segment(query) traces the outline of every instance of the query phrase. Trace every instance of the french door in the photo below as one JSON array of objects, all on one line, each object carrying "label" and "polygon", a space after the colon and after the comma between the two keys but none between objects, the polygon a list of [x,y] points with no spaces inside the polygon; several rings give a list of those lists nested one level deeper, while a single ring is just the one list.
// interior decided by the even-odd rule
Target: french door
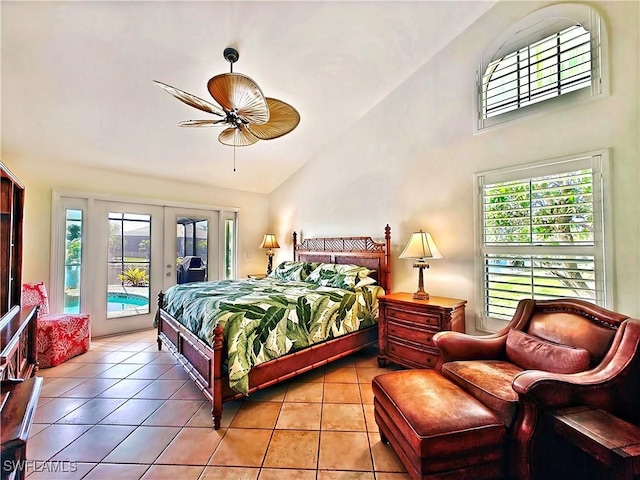
[{"label": "french door", "polygon": [[91,314],[91,328],[93,337],[123,333],[152,327],[157,305],[157,293],[177,283],[231,278],[235,272],[235,258],[228,252],[235,252],[236,212],[154,204],[124,202],[101,198],[58,197],[54,194],[52,241],[52,258],[50,298],[52,312],[87,313]]}]

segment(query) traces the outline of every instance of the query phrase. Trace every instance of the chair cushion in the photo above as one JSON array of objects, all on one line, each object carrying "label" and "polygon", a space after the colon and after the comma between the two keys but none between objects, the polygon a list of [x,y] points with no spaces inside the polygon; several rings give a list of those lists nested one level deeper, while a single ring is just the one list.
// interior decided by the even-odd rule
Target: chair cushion
[{"label": "chair cushion", "polygon": [[442,374],[462,388],[482,403],[493,410],[508,428],[511,424],[515,416],[518,400],[518,396],[512,387],[512,382],[515,376],[524,370],[511,362],[492,360],[477,360],[475,361],[457,361],[445,363],[442,367]]},{"label": "chair cushion", "polygon": [[518,330],[511,329],[507,334],[506,345],[506,354],[509,360],[518,366],[526,370],[532,369],[565,374],[577,373],[588,369],[590,364],[590,353],[584,349],[546,341]]}]

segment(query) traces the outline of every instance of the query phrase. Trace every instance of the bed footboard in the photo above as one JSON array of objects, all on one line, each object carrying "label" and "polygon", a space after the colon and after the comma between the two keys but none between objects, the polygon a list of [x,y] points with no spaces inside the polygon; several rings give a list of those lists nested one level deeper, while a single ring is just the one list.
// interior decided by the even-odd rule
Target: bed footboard
[{"label": "bed footboard", "polygon": [[183,367],[198,388],[212,404],[212,412],[214,428],[219,430],[221,421],[223,400],[222,393],[222,365],[223,329],[219,325],[214,331],[214,343],[212,348],[207,345],[183,326],[169,314],[161,308],[164,295],[162,291],[158,296],[158,308],[156,318],[158,333],[158,347],[160,351],[163,342]]}]

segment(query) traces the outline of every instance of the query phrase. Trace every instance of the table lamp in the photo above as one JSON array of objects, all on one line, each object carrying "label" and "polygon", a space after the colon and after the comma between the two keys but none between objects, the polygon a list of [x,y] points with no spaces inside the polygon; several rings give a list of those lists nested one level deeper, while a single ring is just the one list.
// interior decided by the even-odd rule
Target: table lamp
[{"label": "table lamp", "polygon": [[411,236],[407,244],[398,258],[415,259],[413,267],[419,269],[419,278],[418,289],[413,295],[413,299],[425,300],[429,300],[429,295],[424,289],[423,269],[430,268],[426,259],[439,259],[444,257],[438,249],[430,234],[421,230],[418,232],[414,232]]},{"label": "table lamp", "polygon": [[266,253],[268,257],[267,274],[268,275],[272,272],[272,268],[273,258],[274,253],[271,249],[280,248],[275,235],[273,234],[265,234],[261,244],[260,244],[259,248],[264,248],[268,249]]}]

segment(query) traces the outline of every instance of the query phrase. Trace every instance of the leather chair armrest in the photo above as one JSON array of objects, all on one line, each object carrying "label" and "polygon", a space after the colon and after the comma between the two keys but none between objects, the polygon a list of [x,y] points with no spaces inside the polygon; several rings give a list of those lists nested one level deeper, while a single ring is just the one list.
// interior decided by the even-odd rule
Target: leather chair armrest
[{"label": "leather chair armrest", "polygon": [[640,321],[629,319],[621,325],[607,354],[600,364],[590,370],[573,374],[560,374],[533,370],[520,373],[514,379],[512,387],[524,401],[532,401],[545,409],[558,408],[566,406],[581,404],[604,406],[617,400],[621,401],[626,392],[632,393],[629,388],[629,379],[640,372]]},{"label": "leather chair armrest", "polygon": [[476,336],[450,331],[442,331],[437,333],[433,337],[433,341],[440,351],[440,357],[437,368],[439,370],[442,364],[450,361],[463,360],[497,359],[504,358],[505,352],[506,335],[498,335]]}]

